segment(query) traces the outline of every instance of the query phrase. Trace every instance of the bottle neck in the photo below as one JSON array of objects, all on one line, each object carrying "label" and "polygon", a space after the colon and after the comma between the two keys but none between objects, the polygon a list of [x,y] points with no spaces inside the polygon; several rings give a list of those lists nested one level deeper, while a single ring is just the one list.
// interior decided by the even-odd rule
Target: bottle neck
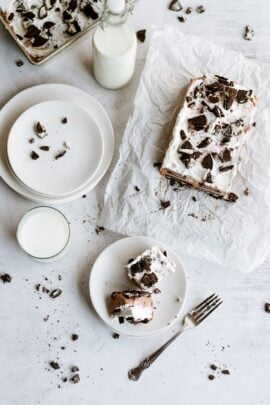
[{"label": "bottle neck", "polygon": [[111,10],[106,10],[104,13],[102,20],[102,27],[105,28],[107,27],[105,26],[118,26],[122,25],[126,22],[128,18],[128,14],[127,10],[124,10],[124,12],[120,14],[115,14],[110,11]]}]

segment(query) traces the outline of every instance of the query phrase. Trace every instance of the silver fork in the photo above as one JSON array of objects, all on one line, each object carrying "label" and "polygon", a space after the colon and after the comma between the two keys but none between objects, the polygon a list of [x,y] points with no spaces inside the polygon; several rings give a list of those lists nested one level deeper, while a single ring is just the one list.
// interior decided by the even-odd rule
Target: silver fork
[{"label": "silver fork", "polygon": [[222,304],[222,301],[218,295],[214,293],[204,300],[185,316],[182,329],[178,332],[157,350],[141,362],[138,367],[131,369],[128,373],[129,380],[136,381],[140,378],[143,371],[151,366],[155,361],[181,333],[188,329],[195,328],[193,327],[197,326],[211,314],[218,306]]}]

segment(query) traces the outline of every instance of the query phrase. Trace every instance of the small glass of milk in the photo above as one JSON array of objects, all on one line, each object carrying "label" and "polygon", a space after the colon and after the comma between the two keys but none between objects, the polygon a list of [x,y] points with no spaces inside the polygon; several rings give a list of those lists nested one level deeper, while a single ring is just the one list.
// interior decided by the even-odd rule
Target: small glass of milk
[{"label": "small glass of milk", "polygon": [[32,209],[25,214],[21,219],[18,225],[17,232],[17,241],[21,248],[29,255],[38,261],[47,262],[57,260],[65,254],[68,248],[70,239],[70,226],[65,216],[61,212],[54,208],[45,206],[41,206]]}]

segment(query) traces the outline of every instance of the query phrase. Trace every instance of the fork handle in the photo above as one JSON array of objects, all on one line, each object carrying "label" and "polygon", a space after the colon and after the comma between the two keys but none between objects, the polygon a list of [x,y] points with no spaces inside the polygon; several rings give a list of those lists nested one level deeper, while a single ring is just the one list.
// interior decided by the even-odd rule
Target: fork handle
[{"label": "fork handle", "polygon": [[141,376],[141,375],[145,369],[149,368],[155,361],[170,345],[183,331],[183,329],[177,333],[173,336],[159,348],[149,356],[146,357],[137,367],[130,370],[129,369],[128,375],[129,379],[133,381],[137,381]]}]

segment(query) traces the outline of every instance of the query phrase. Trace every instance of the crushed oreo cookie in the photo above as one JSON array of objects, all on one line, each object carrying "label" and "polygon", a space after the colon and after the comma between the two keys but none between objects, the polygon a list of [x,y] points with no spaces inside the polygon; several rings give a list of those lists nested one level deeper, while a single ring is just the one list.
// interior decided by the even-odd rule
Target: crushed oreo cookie
[{"label": "crushed oreo cookie", "polygon": [[80,379],[79,374],[76,374],[70,378],[70,381],[75,384],[79,383]]},{"label": "crushed oreo cookie", "polygon": [[190,128],[195,130],[196,131],[204,130],[207,125],[207,117],[203,114],[188,119],[188,124]]},{"label": "crushed oreo cookie", "polygon": [[178,0],[172,0],[169,4],[168,8],[173,11],[181,11],[183,8],[180,1]]},{"label": "crushed oreo cookie", "polygon": [[[183,16],[179,16],[177,17],[180,22],[182,23],[186,22],[186,18]],[[192,104],[195,105],[195,103]]]},{"label": "crushed oreo cookie", "polygon": [[189,6],[189,7],[186,8],[185,13],[187,14],[191,14],[193,12],[193,8]]},{"label": "crushed oreo cookie", "polygon": [[206,10],[204,6],[202,5],[198,6],[196,9],[197,13],[199,13],[200,14],[205,12]]},{"label": "crushed oreo cookie", "polygon": [[64,124],[67,124],[68,120],[67,117],[63,117],[61,121],[63,125]]},{"label": "crushed oreo cookie", "polygon": [[21,60],[19,59],[15,61],[17,67],[20,67],[24,65],[24,62]]},{"label": "crushed oreo cookie", "polygon": [[49,151],[50,150],[50,146],[46,145],[42,146],[40,146],[39,149],[43,151]]},{"label": "crushed oreo cookie", "polygon": [[58,159],[63,157],[66,153],[66,150],[64,150],[60,152],[55,156],[55,160],[59,160]]},{"label": "crushed oreo cookie", "polygon": [[171,206],[171,201],[160,200],[160,204],[162,209],[165,209]]},{"label": "crushed oreo cookie", "polygon": [[11,276],[7,273],[3,274],[0,275],[0,279],[1,279],[3,283],[10,283],[12,280],[12,276]]},{"label": "crushed oreo cookie", "polygon": [[58,362],[52,361],[49,363],[52,368],[56,370],[56,369],[60,369],[60,366]]},{"label": "crushed oreo cookie", "polygon": [[119,339],[120,335],[117,333],[113,333],[112,336],[114,339]]},{"label": "crushed oreo cookie", "polygon": [[79,335],[78,334],[74,334],[74,332],[71,336],[71,340],[74,341],[78,340],[79,339]]},{"label": "crushed oreo cookie", "polygon": [[264,306],[264,311],[268,313],[270,313],[270,303],[265,303]]},{"label": "crushed oreo cookie", "polygon": [[31,151],[31,152],[30,156],[32,160],[36,160],[39,159],[40,156],[34,151]]},{"label": "crushed oreo cookie", "polygon": [[255,33],[252,27],[248,25],[245,27],[244,36],[243,36],[245,40],[251,41],[253,38],[255,34]]},{"label": "crushed oreo cookie", "polygon": [[53,290],[50,292],[50,297],[54,299],[55,298],[59,297],[62,293],[62,290],[58,288]]}]

